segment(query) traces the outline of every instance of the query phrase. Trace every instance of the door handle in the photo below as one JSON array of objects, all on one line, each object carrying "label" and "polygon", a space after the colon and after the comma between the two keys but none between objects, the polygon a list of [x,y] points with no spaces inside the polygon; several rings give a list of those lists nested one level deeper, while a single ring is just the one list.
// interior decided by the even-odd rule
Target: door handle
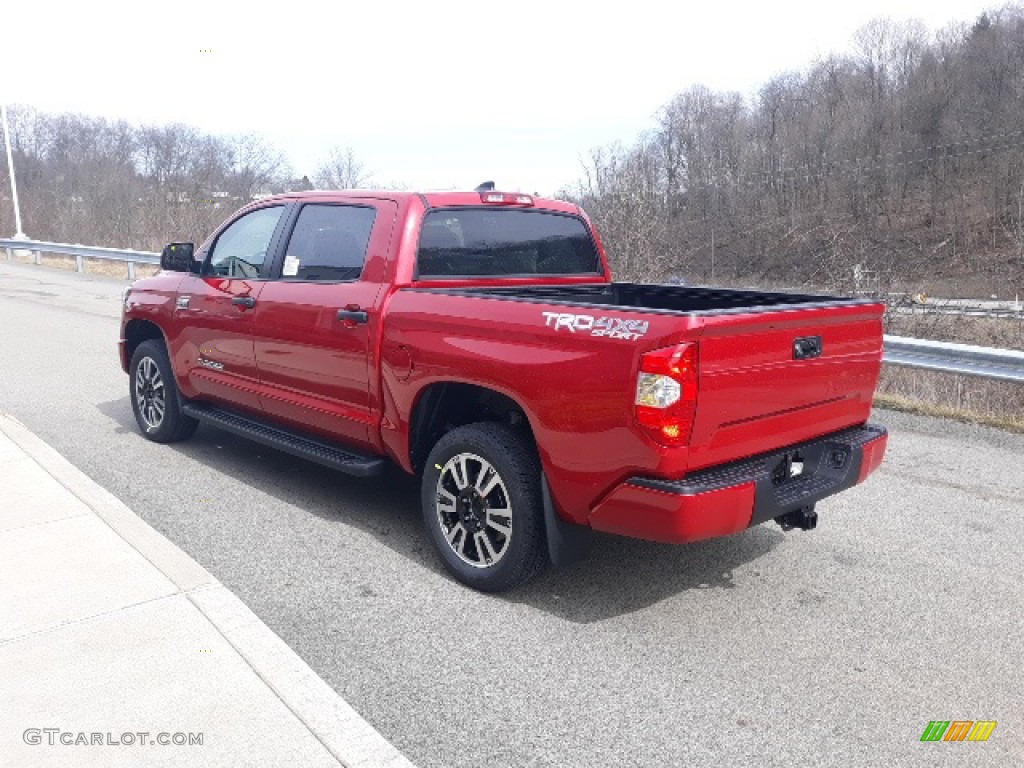
[{"label": "door handle", "polygon": [[251,308],[255,306],[256,302],[255,298],[248,296],[242,296],[232,298],[232,304],[241,306],[247,308]]},{"label": "door handle", "polygon": [[349,326],[356,324],[367,324],[369,317],[368,313],[364,310],[354,309],[345,309],[337,311],[337,319],[345,322]]}]

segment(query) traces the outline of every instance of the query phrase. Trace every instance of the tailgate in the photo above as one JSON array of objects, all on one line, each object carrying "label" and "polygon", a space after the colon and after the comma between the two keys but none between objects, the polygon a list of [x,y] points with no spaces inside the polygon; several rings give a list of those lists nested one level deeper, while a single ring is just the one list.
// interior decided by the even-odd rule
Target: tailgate
[{"label": "tailgate", "polygon": [[881,365],[883,305],[876,303],[848,304],[756,313],[734,313],[707,317],[699,346],[699,390],[695,420],[690,442],[689,467],[693,470],[776,449],[867,421]]}]

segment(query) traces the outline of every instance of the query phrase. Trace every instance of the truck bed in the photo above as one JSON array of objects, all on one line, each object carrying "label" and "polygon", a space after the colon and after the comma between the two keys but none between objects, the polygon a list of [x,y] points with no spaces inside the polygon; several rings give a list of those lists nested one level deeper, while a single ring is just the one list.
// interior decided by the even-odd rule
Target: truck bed
[{"label": "truck bed", "polygon": [[763,312],[789,308],[807,309],[817,307],[876,303],[870,299],[804,294],[616,282],[591,285],[565,286],[522,286],[506,288],[466,288],[449,290],[470,295],[488,295],[498,298],[580,306],[595,306],[626,311],[645,311],[661,313],[678,313],[710,315]]},{"label": "truck bed", "polygon": [[[566,374],[565,392],[579,390],[589,399],[631,404],[640,354],[687,340],[698,343],[699,395],[685,466],[691,471],[775,449],[867,422],[881,365],[881,319],[885,307],[876,300],[819,295],[625,283],[598,284],[412,289],[436,295],[430,310],[444,313],[448,325],[456,316],[464,333],[489,337],[508,331],[524,345],[548,344],[593,358],[600,374],[580,377],[583,366],[577,356]],[[600,340],[596,328],[609,317],[630,321],[637,333]],[[478,331],[472,330],[478,321],[487,325]]]}]

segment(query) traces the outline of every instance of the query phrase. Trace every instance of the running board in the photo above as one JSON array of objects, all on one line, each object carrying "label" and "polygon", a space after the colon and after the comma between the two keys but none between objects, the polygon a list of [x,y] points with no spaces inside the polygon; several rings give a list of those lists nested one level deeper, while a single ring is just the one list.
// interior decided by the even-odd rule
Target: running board
[{"label": "running board", "polygon": [[354,476],[369,477],[381,474],[386,461],[381,457],[361,454],[340,446],[275,426],[248,416],[204,403],[182,403],[182,412],[202,422],[284,452]]}]

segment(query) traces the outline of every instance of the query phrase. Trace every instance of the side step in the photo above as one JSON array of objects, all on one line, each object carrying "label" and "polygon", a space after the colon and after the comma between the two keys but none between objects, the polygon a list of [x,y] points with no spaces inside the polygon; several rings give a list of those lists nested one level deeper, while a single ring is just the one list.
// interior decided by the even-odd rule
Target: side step
[{"label": "side step", "polygon": [[273,425],[242,414],[205,403],[192,402],[182,404],[182,409],[185,414],[202,422],[298,457],[303,458],[348,474],[361,477],[377,476],[383,472],[386,460],[378,456],[361,454],[340,446]]}]

